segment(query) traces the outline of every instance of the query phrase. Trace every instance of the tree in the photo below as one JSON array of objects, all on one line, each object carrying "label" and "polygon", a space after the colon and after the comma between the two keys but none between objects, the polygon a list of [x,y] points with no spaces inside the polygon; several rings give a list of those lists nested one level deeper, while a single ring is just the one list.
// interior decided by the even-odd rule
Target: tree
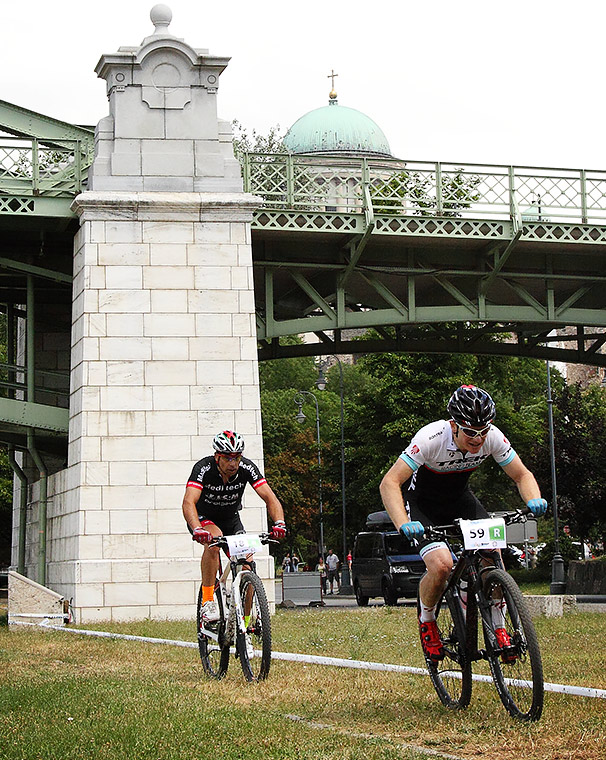
[{"label": "tree", "polygon": [[280,125],[278,124],[270,128],[266,135],[257,132],[254,128],[250,131],[237,120],[233,120],[232,124],[234,137],[233,142],[234,153],[236,157],[245,152],[270,153],[282,154],[287,152],[283,142],[283,137],[280,133]]},{"label": "tree", "polygon": [[558,509],[562,522],[570,525],[573,534],[582,539],[602,537],[606,532],[606,474],[603,467],[606,456],[606,392],[599,386],[590,386],[586,391],[578,384],[560,386],[554,393],[554,439],[557,468]]},{"label": "tree", "polygon": [[[372,184],[371,197],[376,211],[381,214],[406,214],[412,210],[414,214],[424,216],[436,214],[438,202],[437,197],[431,193],[432,186],[430,179],[419,172],[406,170],[393,175],[387,180],[375,179]],[[465,175],[462,169],[457,169],[455,174],[448,174],[441,179],[440,191],[442,200],[441,216],[451,217],[460,216],[459,209],[469,208],[473,202],[479,199],[477,187],[482,179],[476,175]]]},{"label": "tree", "polygon": [[[261,403],[264,435],[265,472],[272,487],[284,505],[292,543],[300,558],[304,557],[315,566],[319,533],[319,480],[322,476],[323,499],[328,507],[333,500],[336,484],[326,476],[325,465],[330,455],[329,425],[333,415],[330,394],[319,393],[313,385],[318,373],[313,357],[264,361],[260,365]],[[310,422],[304,426],[297,424],[294,398],[297,390],[312,391],[318,400],[321,424],[321,469],[318,464],[315,424],[315,408],[303,408]],[[280,339],[289,343],[302,343],[301,337],[293,336]]]}]

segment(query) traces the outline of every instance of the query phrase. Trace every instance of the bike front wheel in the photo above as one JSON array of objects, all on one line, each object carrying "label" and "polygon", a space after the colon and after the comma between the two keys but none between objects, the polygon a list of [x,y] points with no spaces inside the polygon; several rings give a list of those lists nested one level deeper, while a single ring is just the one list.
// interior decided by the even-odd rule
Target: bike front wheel
[{"label": "bike front wheel", "polygon": [[[522,721],[537,721],[542,713],[544,694],[544,683],[541,656],[536,632],[529,612],[521,592],[511,576],[502,570],[495,569],[486,573],[483,583],[483,588],[486,600],[502,609],[504,625],[497,625],[493,622],[491,609],[483,618],[483,624],[486,654],[497,691],[506,710],[515,718]],[[509,645],[505,646],[496,639],[495,628],[504,627]]]},{"label": "bike front wheel", "polygon": [[471,660],[468,649],[464,615],[458,597],[452,589],[447,589],[440,599],[436,609],[436,621],[445,653],[444,660],[436,661],[425,654],[425,659],[430,677],[437,694],[443,704],[450,709],[462,709],[468,706],[471,698],[472,682]]},{"label": "bike front wheel", "polygon": [[246,571],[241,574],[240,589],[240,597],[244,615],[245,633],[238,627],[236,638],[236,649],[245,678],[249,681],[257,681],[264,680],[268,676],[271,663],[271,627],[269,606],[264,587],[260,578],[254,572]]},{"label": "bike front wheel", "polygon": [[[202,586],[199,591],[197,606],[197,636],[199,651],[203,668],[208,676],[219,679],[223,677],[228,669],[230,652],[229,643],[225,642],[226,624],[226,616],[221,592],[218,583],[215,587],[214,600],[219,611],[219,620],[215,623],[203,625],[201,613],[203,604],[202,599]],[[218,642],[210,635],[211,632],[217,636]],[[204,633],[205,629],[209,631],[208,635]]]}]

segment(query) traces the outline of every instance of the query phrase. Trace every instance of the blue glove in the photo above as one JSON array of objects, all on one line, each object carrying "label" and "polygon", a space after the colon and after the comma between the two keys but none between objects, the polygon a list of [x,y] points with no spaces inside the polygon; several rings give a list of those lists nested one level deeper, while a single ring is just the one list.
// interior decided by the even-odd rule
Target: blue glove
[{"label": "blue glove", "polygon": [[403,536],[409,540],[415,538],[421,538],[424,534],[424,527],[421,522],[417,521],[410,521],[402,524],[399,529]]},{"label": "blue glove", "polygon": [[528,501],[526,505],[533,515],[537,517],[544,515],[547,509],[547,501],[542,498],[536,498]]}]

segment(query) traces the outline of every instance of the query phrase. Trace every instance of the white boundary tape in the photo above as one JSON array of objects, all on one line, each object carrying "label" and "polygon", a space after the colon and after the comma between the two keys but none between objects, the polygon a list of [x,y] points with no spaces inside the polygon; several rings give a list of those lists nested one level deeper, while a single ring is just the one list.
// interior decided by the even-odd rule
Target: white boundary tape
[{"label": "white boundary tape", "polygon": [[[427,676],[427,670],[423,668],[383,663],[292,653],[272,652],[272,659],[366,670],[397,672]],[[197,643],[116,633],[64,627],[52,624],[45,619],[41,624],[15,621],[10,625],[17,625],[36,626],[54,630],[95,637],[118,639],[176,646],[197,649]],[[589,687],[585,687],[545,682],[544,690],[569,695],[606,699],[606,690]],[[491,676],[472,675],[474,681],[492,683]],[[526,682],[518,682],[518,685],[526,685]]]}]

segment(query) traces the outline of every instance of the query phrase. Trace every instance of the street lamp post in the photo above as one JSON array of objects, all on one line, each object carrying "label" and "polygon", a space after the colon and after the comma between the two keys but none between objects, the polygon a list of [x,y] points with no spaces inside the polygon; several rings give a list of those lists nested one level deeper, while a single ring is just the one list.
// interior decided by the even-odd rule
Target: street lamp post
[{"label": "street lamp post", "polygon": [[315,395],[308,391],[298,391],[294,397],[294,401],[298,408],[296,419],[301,425],[305,422],[306,416],[302,411],[302,407],[306,396],[310,397],[314,400],[316,412],[316,429],[317,447],[318,469],[319,516],[320,526],[320,533],[319,550],[320,556],[324,557],[324,538],[323,515],[323,501],[322,496],[321,449],[319,416],[319,409],[317,399]]},{"label": "street lamp post", "polygon": [[546,361],[547,373],[547,395],[550,457],[552,485],[552,497],[554,524],[554,555],[552,561],[552,578],[550,586],[550,594],[561,594],[565,592],[566,584],[565,580],[564,561],[560,551],[557,494],[553,415],[553,401],[551,391],[550,368],[550,362]]},{"label": "street lamp post", "polygon": [[[342,509],[342,569],[341,588],[350,586],[351,582],[347,560],[346,506],[345,477],[344,432],[344,403],[343,370],[341,360],[335,355],[331,355],[338,362],[339,372],[340,412],[340,443],[341,465],[341,487]],[[324,369],[326,365],[326,361],[321,361],[318,368],[319,376],[315,383],[317,388],[321,391],[325,390],[327,382],[324,373]]]}]

